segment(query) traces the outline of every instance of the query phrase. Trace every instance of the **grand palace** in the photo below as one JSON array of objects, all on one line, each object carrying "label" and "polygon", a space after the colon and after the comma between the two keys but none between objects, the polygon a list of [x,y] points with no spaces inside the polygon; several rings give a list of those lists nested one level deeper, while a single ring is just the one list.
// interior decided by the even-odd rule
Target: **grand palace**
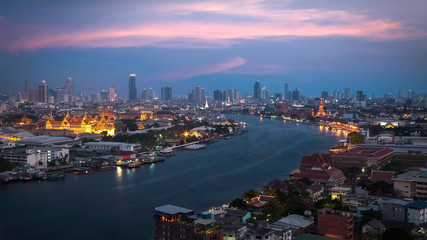
[{"label": "grand palace", "polygon": [[51,114],[49,118],[46,122],[45,129],[67,129],[72,131],[76,134],[83,133],[93,133],[111,135],[115,135],[115,125],[114,127],[115,119],[110,116],[105,116],[103,113],[101,116],[97,115],[92,117],[88,117],[85,113],[84,117],[76,116],[71,117],[68,111],[66,115],[62,121],[55,120]]}]

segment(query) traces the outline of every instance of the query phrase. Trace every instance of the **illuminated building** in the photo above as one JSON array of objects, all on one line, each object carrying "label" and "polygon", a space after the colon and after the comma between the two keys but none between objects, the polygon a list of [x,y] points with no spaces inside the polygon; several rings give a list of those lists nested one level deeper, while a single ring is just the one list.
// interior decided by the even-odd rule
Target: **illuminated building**
[{"label": "illuminated building", "polygon": [[197,218],[193,210],[167,204],[156,208],[156,211],[154,215],[155,223],[155,239],[161,240],[172,239],[189,239],[212,240],[223,240],[223,230],[220,226],[216,224],[216,220],[212,219]]},{"label": "illuminated building", "polygon": [[114,125],[115,121],[114,118],[112,118],[103,114],[100,116],[98,115],[94,117],[89,117],[86,115],[82,118],[78,116],[71,117],[67,111],[67,114],[62,121],[57,121],[53,118],[52,113],[46,123],[45,129],[65,129],[72,130],[75,134],[84,133],[95,133],[100,134],[106,131],[106,135],[115,135],[115,129]]},{"label": "illuminated building", "polygon": [[115,102],[116,100],[116,91],[115,86],[111,86],[109,87],[108,96],[108,101],[111,102]]},{"label": "illuminated building", "polygon": [[34,122],[25,115],[21,118],[19,125],[28,125],[33,123]]},{"label": "illuminated building", "polygon": [[324,102],[322,97],[320,100],[319,109],[315,116],[318,117],[322,117],[326,116],[326,112],[325,114],[323,107],[324,107]]}]

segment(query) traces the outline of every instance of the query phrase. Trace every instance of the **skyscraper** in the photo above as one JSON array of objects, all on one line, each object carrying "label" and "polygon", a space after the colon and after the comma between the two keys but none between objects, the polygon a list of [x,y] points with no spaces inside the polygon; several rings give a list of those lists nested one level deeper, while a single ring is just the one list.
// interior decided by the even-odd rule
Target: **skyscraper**
[{"label": "skyscraper", "polygon": [[285,83],[285,90],[284,94],[285,98],[285,101],[290,99],[289,92],[289,88],[288,83]]},{"label": "skyscraper", "polygon": [[42,80],[38,88],[39,92],[38,97],[39,95],[39,102],[46,103],[48,103],[48,98],[49,94],[48,93],[48,85],[45,80]]},{"label": "skyscraper", "polygon": [[214,90],[214,101],[222,101],[223,97],[222,96],[222,91],[220,90]]},{"label": "skyscraper", "polygon": [[150,100],[155,100],[155,90],[152,88],[148,88],[147,91],[147,99]]},{"label": "skyscraper", "polygon": [[56,101],[59,102],[63,102],[64,100],[64,89],[62,88],[56,88]]},{"label": "skyscraper", "polygon": [[239,90],[235,89],[234,92],[234,97],[233,101],[236,102],[240,99],[240,97]]},{"label": "skyscraper", "polygon": [[329,94],[327,90],[326,92],[325,90],[321,92],[321,97],[326,100],[327,99],[329,98]]},{"label": "skyscraper", "polygon": [[114,85],[113,85],[109,87],[108,96],[108,101],[111,102],[115,102],[116,100],[116,90]]},{"label": "skyscraper", "polygon": [[351,94],[351,89],[350,88],[346,88],[344,91],[344,98],[348,100],[349,99],[351,98],[352,92]]},{"label": "skyscraper", "polygon": [[204,102],[205,100],[204,88],[200,87],[201,86],[197,86],[193,88],[189,94],[188,99],[191,101],[198,103]]},{"label": "skyscraper", "polygon": [[360,90],[356,92],[356,100],[359,101],[363,101],[364,99],[363,95],[363,91]]},{"label": "skyscraper", "polygon": [[102,89],[104,90],[101,90],[99,94],[101,99],[101,101],[105,102],[108,101],[108,97],[109,93],[108,90]]},{"label": "skyscraper", "polygon": [[147,89],[145,88],[143,88],[141,95],[141,99],[146,100],[147,100]]},{"label": "skyscraper", "polygon": [[261,88],[261,99],[266,99],[265,93],[267,89],[266,90],[266,86],[265,86]]},{"label": "skyscraper", "polygon": [[296,101],[300,101],[301,99],[301,94],[299,88],[297,88],[292,92],[293,98],[293,100]]},{"label": "skyscraper", "polygon": [[172,87],[170,86],[165,87],[161,88],[161,100],[164,101],[168,101],[172,100]]},{"label": "skyscraper", "polygon": [[130,74],[129,81],[129,101],[133,102],[137,100],[137,96],[136,79],[136,74]]},{"label": "skyscraper", "polygon": [[259,100],[261,100],[261,85],[259,80],[258,79],[254,85],[254,99]]}]

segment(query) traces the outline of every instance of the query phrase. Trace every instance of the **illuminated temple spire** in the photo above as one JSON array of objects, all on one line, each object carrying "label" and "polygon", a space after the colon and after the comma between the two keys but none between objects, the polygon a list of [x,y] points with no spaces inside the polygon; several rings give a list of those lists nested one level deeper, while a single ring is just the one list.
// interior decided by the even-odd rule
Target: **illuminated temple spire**
[{"label": "illuminated temple spire", "polygon": [[324,102],[323,98],[320,98],[319,110],[318,111],[316,114],[316,117],[322,117],[326,116],[326,112],[325,114],[323,107],[324,107]]}]

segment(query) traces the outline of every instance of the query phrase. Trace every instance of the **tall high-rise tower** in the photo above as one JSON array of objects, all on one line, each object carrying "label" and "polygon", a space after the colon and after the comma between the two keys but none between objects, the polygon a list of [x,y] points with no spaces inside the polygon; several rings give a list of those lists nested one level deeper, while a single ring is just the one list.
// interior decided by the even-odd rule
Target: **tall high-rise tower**
[{"label": "tall high-rise tower", "polygon": [[26,79],[25,82],[25,93],[28,94],[30,87],[31,89],[30,84],[30,80]]},{"label": "tall high-rise tower", "polygon": [[172,100],[172,87],[170,86],[166,86],[168,87],[162,87],[161,90],[161,100],[166,101],[168,101]]},{"label": "tall high-rise tower", "polygon": [[254,99],[261,100],[261,85],[259,80],[258,79],[254,85]]},{"label": "tall high-rise tower", "polygon": [[64,102],[69,103],[73,102],[74,98],[74,89],[73,82],[71,77],[68,77],[65,83],[64,90]]},{"label": "tall high-rise tower", "polygon": [[109,87],[108,96],[108,100],[109,102],[113,102],[116,101],[116,90],[114,85]]},{"label": "tall high-rise tower", "polygon": [[348,100],[349,99],[352,97],[352,93],[350,88],[346,88],[344,91],[344,98]]},{"label": "tall high-rise tower", "polygon": [[137,100],[137,96],[136,79],[136,74],[130,74],[129,83],[129,101],[133,101],[132,102]]},{"label": "tall high-rise tower", "polygon": [[48,90],[48,85],[45,80],[42,80],[38,88],[39,92],[39,102],[46,103],[48,103],[48,95],[49,97]]}]

